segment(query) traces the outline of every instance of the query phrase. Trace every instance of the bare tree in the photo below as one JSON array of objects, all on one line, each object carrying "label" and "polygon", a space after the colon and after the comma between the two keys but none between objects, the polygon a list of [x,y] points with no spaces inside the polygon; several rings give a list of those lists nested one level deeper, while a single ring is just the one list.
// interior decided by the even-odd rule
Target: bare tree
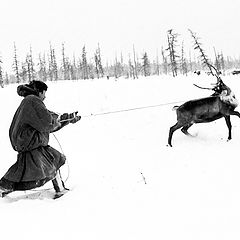
[{"label": "bare tree", "polygon": [[130,57],[130,53],[129,55],[128,67],[129,69],[129,77],[135,79],[136,78],[135,74],[134,65],[133,66],[132,61]]},{"label": "bare tree", "polygon": [[147,77],[145,76],[150,76],[150,64],[147,53],[146,52],[143,54],[142,61],[143,59],[143,63],[142,67],[144,76]]},{"label": "bare tree", "polygon": [[36,76],[35,78],[36,73],[34,67],[33,56],[32,52],[32,48],[30,45],[29,60],[30,68],[31,80],[35,80]]},{"label": "bare tree", "polygon": [[63,42],[62,45],[62,62],[63,76],[64,76],[63,79],[66,80],[70,78],[69,75],[69,66],[68,61],[65,55],[65,46]]},{"label": "bare tree", "polygon": [[58,79],[58,69],[56,57],[55,50],[56,49],[52,49],[52,58],[51,56],[52,60],[53,72],[54,76],[54,80],[57,81]]},{"label": "bare tree", "polygon": [[3,61],[2,63],[2,57],[0,57],[0,85],[3,89],[4,85],[3,78],[2,65]]},{"label": "bare tree", "polygon": [[19,67],[19,64],[17,56],[17,51],[15,41],[14,44],[14,58],[13,69],[15,73],[15,78],[16,76],[17,83],[20,83]]},{"label": "bare tree", "polygon": [[31,62],[29,54],[28,54],[26,58],[26,62],[27,72],[28,81],[30,82],[32,80],[31,69]]},{"label": "bare tree", "polygon": [[181,72],[183,75],[187,75],[188,70],[187,67],[187,60],[185,56],[184,47],[184,42],[182,42],[181,55],[180,66]]},{"label": "bare tree", "polygon": [[82,50],[82,60],[81,64],[82,63],[83,79],[89,79],[89,72],[87,60],[86,51],[85,45]]},{"label": "bare tree", "polygon": [[39,65],[38,63],[39,67],[39,71],[38,74],[40,79],[43,81],[47,81],[47,69],[46,64],[45,53],[44,53],[42,58],[41,54],[39,54]]},{"label": "bare tree", "polygon": [[167,57],[165,56],[165,52],[163,48],[163,46],[161,50],[163,68],[163,73],[166,74],[168,73],[168,66]]},{"label": "bare tree", "polygon": [[174,33],[173,34],[173,29],[169,29],[171,30],[168,30],[167,38],[168,42],[168,47],[169,48],[165,49],[169,51],[169,55],[170,61],[173,77],[177,76],[178,67],[177,58],[179,58],[179,57],[176,52],[177,42],[177,38],[178,34]]},{"label": "bare tree", "polygon": [[189,65],[188,63],[190,72],[194,71],[193,70],[193,65],[192,60],[191,51],[189,51]]},{"label": "bare tree", "polygon": [[77,67],[75,55],[73,55],[73,60],[71,65],[70,66],[70,78],[73,80],[77,80]]},{"label": "bare tree", "polygon": [[21,63],[21,68],[19,70],[19,75],[22,81],[22,82],[26,82],[29,77],[28,78],[27,63],[26,61]]},{"label": "bare tree", "polygon": [[48,57],[48,73],[50,81],[53,81],[54,78],[53,74],[54,76],[53,71],[53,65],[52,50],[52,46],[50,42],[49,44],[49,48],[50,46]]},{"label": "bare tree", "polygon": [[77,63],[77,67],[76,65],[77,69],[77,79],[83,79],[83,66],[81,58],[79,56]]},{"label": "bare tree", "polygon": [[156,60],[156,67],[154,72],[156,73],[154,74],[160,75],[160,67],[159,60],[158,51],[157,49]]},{"label": "bare tree", "polygon": [[225,69],[225,63],[223,55],[223,53],[217,53],[214,47],[215,61],[215,63],[214,64],[217,70],[220,72],[224,73]]},{"label": "bare tree", "polygon": [[94,55],[95,65],[95,69],[97,76],[98,80],[99,78],[99,71],[98,58],[97,51]]},{"label": "bare tree", "polygon": [[98,47],[95,53],[94,57],[95,61],[95,65],[96,73],[98,78],[101,77],[105,76],[104,75],[103,66],[102,67],[101,53],[99,45],[99,44],[98,42]]},{"label": "bare tree", "polygon": [[54,80],[58,80],[58,70],[57,63],[56,59],[55,50],[52,46],[50,42],[49,45],[50,43],[50,50],[48,59],[49,65],[49,76],[51,81]]},{"label": "bare tree", "polygon": [[138,72],[137,67],[136,54],[134,44],[133,47],[133,54],[134,68],[134,75],[138,80]]},{"label": "bare tree", "polygon": [[220,55],[219,53],[219,58],[220,66],[224,74],[225,72],[225,61],[222,51]]}]

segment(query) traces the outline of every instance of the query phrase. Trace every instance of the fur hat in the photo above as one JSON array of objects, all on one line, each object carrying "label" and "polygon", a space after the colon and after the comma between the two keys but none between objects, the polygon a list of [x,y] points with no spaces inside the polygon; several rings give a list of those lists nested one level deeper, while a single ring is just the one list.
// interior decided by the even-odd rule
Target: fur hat
[{"label": "fur hat", "polygon": [[30,84],[19,85],[17,88],[17,92],[19,96],[25,97],[29,95],[34,95],[39,96],[39,93],[44,91],[45,90],[46,92],[48,87],[44,82],[40,81],[36,81],[34,80],[29,83]]}]

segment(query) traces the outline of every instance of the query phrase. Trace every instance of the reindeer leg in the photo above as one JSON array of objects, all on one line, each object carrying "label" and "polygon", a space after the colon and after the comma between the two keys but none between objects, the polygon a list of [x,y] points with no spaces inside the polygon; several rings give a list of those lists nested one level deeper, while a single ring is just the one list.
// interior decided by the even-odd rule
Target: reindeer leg
[{"label": "reindeer leg", "polygon": [[175,131],[183,126],[183,125],[178,122],[175,124],[175,125],[170,128],[169,133],[168,141],[168,145],[172,147],[171,140],[172,140],[172,136]]},{"label": "reindeer leg", "polygon": [[238,111],[230,110],[229,111],[229,115],[234,115],[239,117],[240,119],[240,113]]},{"label": "reindeer leg", "polygon": [[230,115],[226,115],[228,116],[224,116],[227,126],[229,131],[228,140],[231,140],[232,136],[231,135],[231,131],[232,127],[230,119]]},{"label": "reindeer leg", "polygon": [[226,118],[225,119],[229,130],[229,134],[228,139],[229,141],[232,137],[231,134],[231,130],[232,126],[230,120],[230,115],[234,115],[239,117],[240,119],[240,113],[238,111],[230,110],[229,111],[229,115],[224,117]]},{"label": "reindeer leg", "polygon": [[191,134],[188,133],[190,132],[186,131],[194,124],[191,123],[183,127],[182,128],[181,130],[184,134],[189,136],[189,134],[191,137]]}]

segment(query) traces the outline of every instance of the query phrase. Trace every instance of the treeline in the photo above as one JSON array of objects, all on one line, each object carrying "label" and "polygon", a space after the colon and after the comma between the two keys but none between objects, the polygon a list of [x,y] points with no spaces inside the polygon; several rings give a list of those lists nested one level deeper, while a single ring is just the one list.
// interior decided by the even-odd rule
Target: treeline
[{"label": "treeline", "polygon": [[[54,46],[50,42],[48,51],[42,54],[38,54],[38,58],[33,61],[33,52],[31,46],[24,60],[19,60],[17,47],[15,42],[13,46],[14,55],[13,62],[13,73],[4,73],[2,67],[3,63],[0,57],[0,84],[2,85],[14,82],[28,82],[32,80],[50,81],[65,80],[80,80],[100,78],[104,77],[108,78],[112,77],[117,78],[122,77],[136,79],[140,76],[145,76],[165,74],[170,74],[174,77],[180,74],[187,75],[192,72],[201,70],[208,71],[207,67],[202,63],[206,60],[200,58],[207,55],[203,51],[202,44],[196,34],[189,30],[193,40],[193,49],[200,50],[200,57],[195,59],[191,51],[186,52],[184,42],[179,40],[179,34],[172,29],[167,31],[166,46],[162,46],[155,59],[150,60],[147,51],[137,55],[133,44],[132,52],[125,59],[121,53],[119,57],[116,56],[114,60],[110,62],[103,63],[101,50],[99,43],[97,46],[93,56],[88,56],[86,46],[82,46],[82,51],[80,55],[70,57],[66,55],[65,44],[62,43],[60,56],[56,56],[56,51]],[[207,59],[218,70],[224,74],[226,70],[234,68],[239,68],[240,64],[240,59],[234,59],[230,57],[225,57],[222,52],[217,52],[214,47],[214,60]]]}]

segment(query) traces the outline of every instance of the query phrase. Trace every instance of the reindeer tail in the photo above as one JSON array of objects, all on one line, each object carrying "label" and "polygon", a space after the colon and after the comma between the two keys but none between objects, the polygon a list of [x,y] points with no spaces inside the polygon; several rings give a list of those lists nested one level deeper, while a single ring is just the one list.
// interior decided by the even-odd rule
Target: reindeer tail
[{"label": "reindeer tail", "polygon": [[171,109],[174,111],[178,109],[179,107],[180,106],[175,106]]}]

